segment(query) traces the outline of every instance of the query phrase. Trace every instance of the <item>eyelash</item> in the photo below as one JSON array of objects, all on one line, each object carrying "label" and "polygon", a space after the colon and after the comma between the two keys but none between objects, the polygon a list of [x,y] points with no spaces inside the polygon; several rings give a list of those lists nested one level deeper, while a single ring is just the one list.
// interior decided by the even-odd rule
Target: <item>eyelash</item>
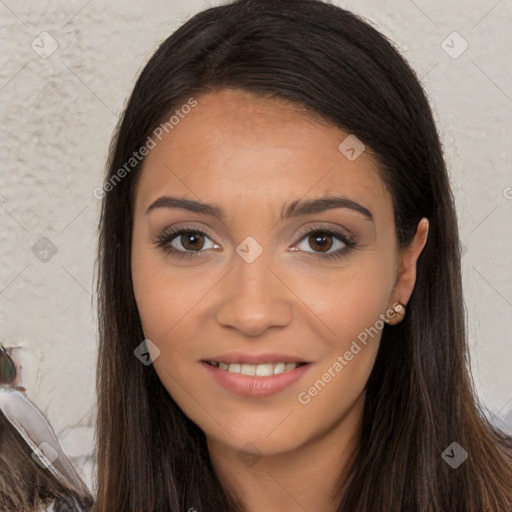
[{"label": "eyelash", "polygon": [[[157,246],[161,248],[166,252],[179,258],[194,258],[200,256],[204,250],[199,251],[185,252],[174,248],[170,244],[178,235],[187,234],[204,235],[209,238],[212,238],[205,232],[196,228],[191,228],[184,227],[180,228],[169,228],[150,240]],[[332,253],[315,253],[320,257],[326,259],[340,258],[344,256],[350,251],[357,248],[355,240],[343,234],[328,228],[313,227],[308,229],[300,235],[299,242],[313,234],[320,234],[329,236],[337,239],[342,242],[345,246]]]}]

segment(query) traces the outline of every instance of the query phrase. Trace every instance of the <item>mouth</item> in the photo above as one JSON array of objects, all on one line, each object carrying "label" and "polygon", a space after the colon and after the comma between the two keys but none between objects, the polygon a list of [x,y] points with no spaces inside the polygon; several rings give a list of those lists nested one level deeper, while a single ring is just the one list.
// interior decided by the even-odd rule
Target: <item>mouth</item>
[{"label": "mouth", "polygon": [[[263,398],[278,394],[288,388],[293,388],[298,381],[303,379],[313,365],[312,363],[300,361],[281,360],[276,357],[271,362],[247,362],[245,358],[229,357],[230,361],[214,360],[201,360],[201,365],[213,381],[229,392],[245,398]],[[259,361],[265,358],[258,356]]]},{"label": "mouth", "polygon": [[239,374],[248,376],[265,377],[282,374],[296,369],[310,363],[300,362],[281,362],[273,363],[269,362],[260,364],[252,364],[243,362],[229,363],[222,361],[216,362],[218,361],[207,360],[206,363],[211,366],[223,371],[235,374]]}]

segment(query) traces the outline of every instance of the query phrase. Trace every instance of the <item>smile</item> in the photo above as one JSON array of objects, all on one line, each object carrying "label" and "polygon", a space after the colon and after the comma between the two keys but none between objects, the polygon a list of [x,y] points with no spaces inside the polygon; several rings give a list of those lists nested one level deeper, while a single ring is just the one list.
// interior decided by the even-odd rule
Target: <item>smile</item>
[{"label": "smile", "polygon": [[213,381],[229,392],[243,397],[260,398],[268,397],[280,393],[300,381],[313,365],[305,362],[285,362],[285,361],[254,364],[243,362],[230,362],[203,360],[201,364]]},{"label": "smile", "polygon": [[250,376],[266,377],[281,374],[294,369],[306,363],[288,363],[284,362],[256,364],[242,363],[231,363],[208,361],[211,366],[217,367],[221,370],[232,373]]}]

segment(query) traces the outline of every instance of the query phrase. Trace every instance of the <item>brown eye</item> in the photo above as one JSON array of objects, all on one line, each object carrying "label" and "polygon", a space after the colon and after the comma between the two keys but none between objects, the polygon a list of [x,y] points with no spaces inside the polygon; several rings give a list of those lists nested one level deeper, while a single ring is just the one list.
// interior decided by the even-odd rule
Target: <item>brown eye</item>
[{"label": "brown eye", "polygon": [[343,256],[353,249],[358,248],[355,240],[345,234],[326,228],[314,228],[302,233],[302,237],[297,245],[301,251],[323,258],[338,258]]},{"label": "brown eye", "polygon": [[194,229],[180,228],[182,229],[173,229],[167,230],[151,240],[155,243],[155,244],[171,255],[178,257],[193,257],[200,256],[209,249],[219,249],[218,244],[215,244],[207,234],[200,230]]},{"label": "brown eye", "polygon": [[315,234],[308,237],[310,242],[310,246],[316,251],[322,252],[327,251],[332,247],[333,243],[332,239],[332,235],[326,234]]},{"label": "brown eye", "polygon": [[201,234],[193,232],[187,233],[182,234],[178,237],[176,237],[180,242],[182,246],[185,250],[196,251],[201,249],[204,244],[204,239],[205,237]]}]

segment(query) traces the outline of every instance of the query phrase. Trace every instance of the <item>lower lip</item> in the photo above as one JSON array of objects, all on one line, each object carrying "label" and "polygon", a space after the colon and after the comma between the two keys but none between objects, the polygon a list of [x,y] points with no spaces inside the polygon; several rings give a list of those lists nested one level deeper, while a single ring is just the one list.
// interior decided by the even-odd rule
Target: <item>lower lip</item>
[{"label": "lower lip", "polygon": [[244,397],[265,397],[273,395],[287,388],[302,378],[312,365],[309,363],[283,373],[266,377],[249,376],[230,372],[211,365],[205,362],[200,362],[216,381],[216,382],[229,391]]}]

